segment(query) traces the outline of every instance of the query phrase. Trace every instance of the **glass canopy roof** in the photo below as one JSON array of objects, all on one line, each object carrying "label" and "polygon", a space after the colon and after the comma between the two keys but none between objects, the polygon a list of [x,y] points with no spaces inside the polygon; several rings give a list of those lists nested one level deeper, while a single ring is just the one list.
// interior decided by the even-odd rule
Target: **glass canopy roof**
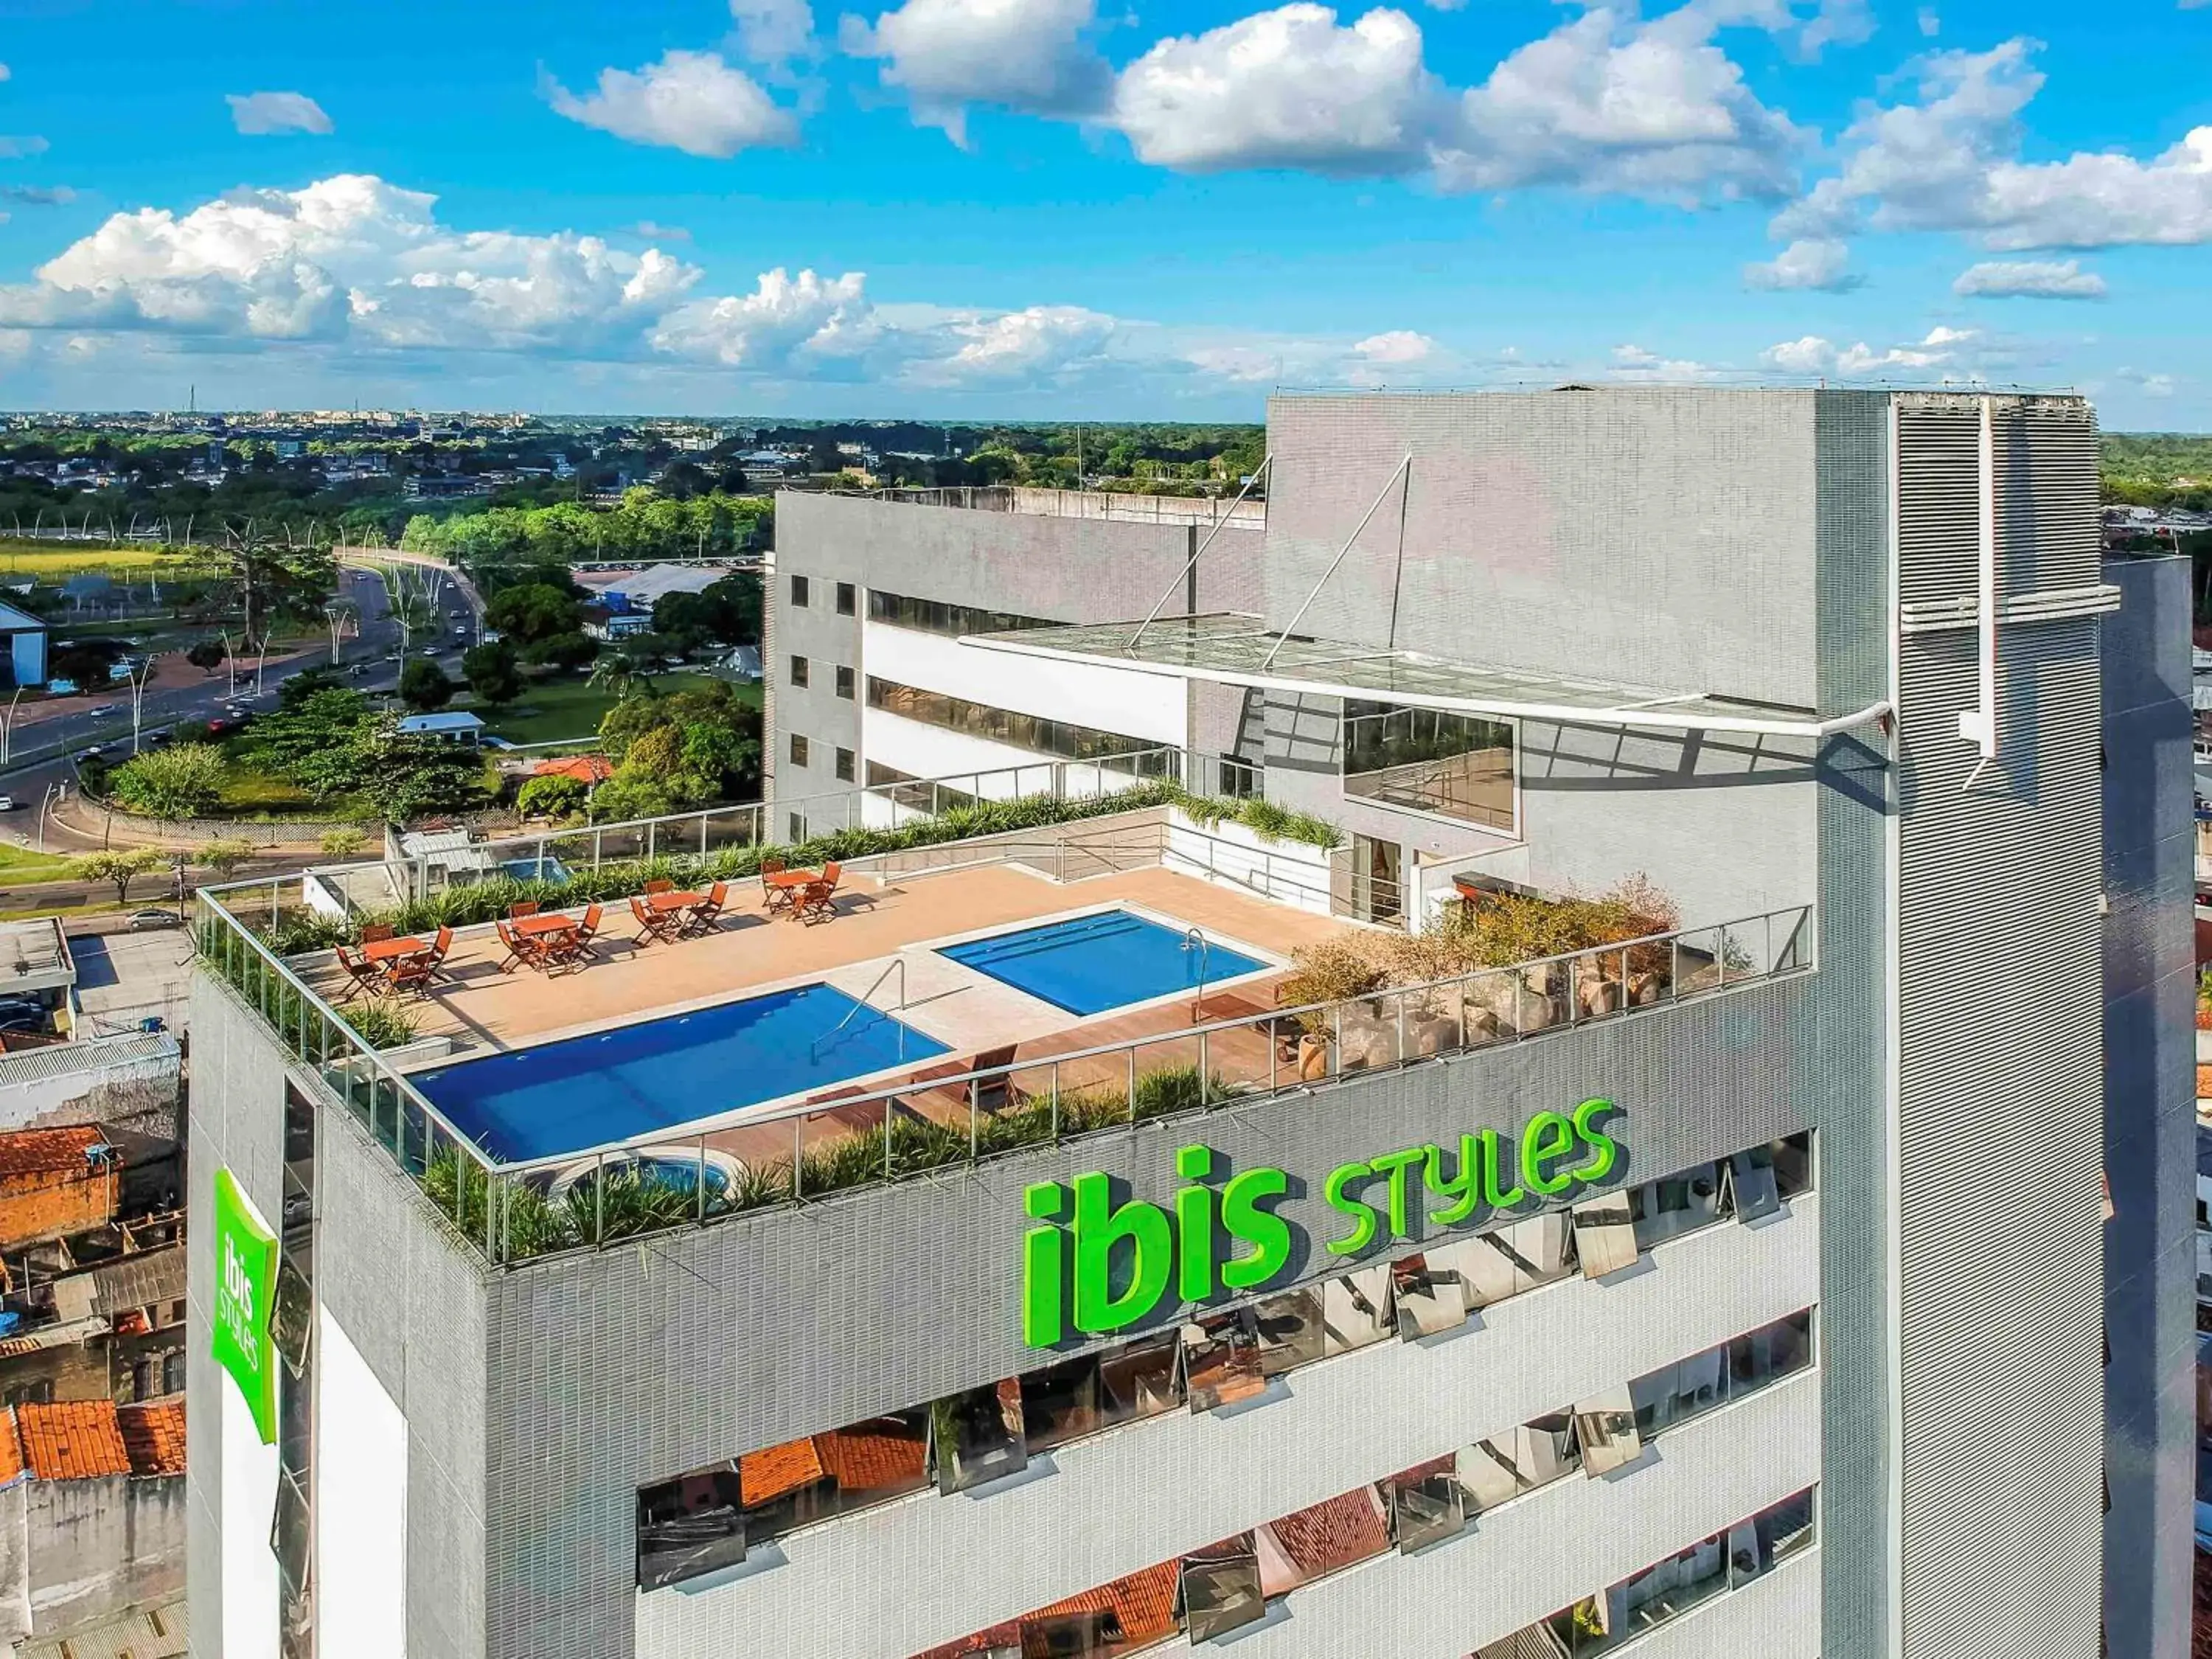
[{"label": "glass canopy roof", "polygon": [[1672,730],[1721,730],[1816,737],[1875,721],[1887,713],[1886,703],[1825,722],[1809,710],[1518,670],[1453,663],[1410,652],[1274,633],[1255,615],[1215,613],[1133,623],[1051,626],[961,637],[963,644],[1035,657],[1110,665],[1225,683],[1502,716]]}]

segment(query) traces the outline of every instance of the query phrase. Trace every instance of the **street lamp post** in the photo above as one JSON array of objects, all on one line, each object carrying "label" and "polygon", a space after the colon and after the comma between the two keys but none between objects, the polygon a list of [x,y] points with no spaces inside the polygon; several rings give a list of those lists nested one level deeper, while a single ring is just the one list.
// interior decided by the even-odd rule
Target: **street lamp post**
[{"label": "street lamp post", "polygon": [[236,654],[232,644],[228,631],[225,629],[220,635],[224,646],[224,659],[227,678],[227,698],[234,697],[236,690]]},{"label": "street lamp post", "polygon": [[150,674],[156,653],[149,653],[136,675],[130,677],[132,701],[132,753],[135,757],[140,750],[143,698],[146,683]]},{"label": "street lamp post", "polygon": [[12,731],[15,714],[23,690],[18,685],[10,699],[4,713],[0,713],[0,769],[12,764]]},{"label": "street lamp post", "polygon": [[38,851],[42,854],[46,851],[46,827],[49,811],[61,797],[65,786],[61,781],[47,784],[42,797],[38,823]]}]

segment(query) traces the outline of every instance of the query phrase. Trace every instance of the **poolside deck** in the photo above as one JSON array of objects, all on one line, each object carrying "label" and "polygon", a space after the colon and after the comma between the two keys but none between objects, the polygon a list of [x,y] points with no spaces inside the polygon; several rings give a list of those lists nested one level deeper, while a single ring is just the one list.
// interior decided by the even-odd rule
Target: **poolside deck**
[{"label": "poolside deck", "polygon": [[[626,906],[609,905],[594,963],[581,971],[550,978],[531,971],[500,972],[505,951],[489,927],[460,934],[446,964],[452,981],[406,1007],[421,1036],[450,1037],[462,1058],[621,1025],[797,983],[823,980],[947,1043],[949,1063],[1013,1047],[1016,1065],[1141,1036],[1168,1036],[1200,1021],[1231,1018],[1271,1006],[1279,969],[1207,994],[1200,1010],[1186,996],[1090,1018],[1075,1017],[919,946],[1119,902],[1279,960],[1302,946],[1346,931],[1347,924],[1164,869],[1146,868],[1062,884],[1015,867],[993,866],[906,879],[878,890],[866,884],[839,896],[835,921],[811,927],[763,912],[754,884],[733,885],[730,906],[714,933],[669,945],[641,945]],[[1213,1070],[1266,1076],[1273,1044],[1257,1030],[1215,1040],[1206,1059]],[[345,990],[345,978],[326,955],[298,964],[316,989],[334,999]],[[924,1116],[967,1119],[966,1102],[921,1091],[909,1103]],[[1092,1060],[1064,1066],[1063,1090],[1109,1082],[1114,1062]],[[1196,1044],[1160,1042],[1146,1065],[1195,1064]],[[759,1155],[759,1131],[727,1130],[713,1139],[738,1155]],[[1029,1093],[1046,1087],[1043,1069],[1015,1079]],[[716,1103],[701,1100],[686,1118],[712,1115]],[[825,1120],[819,1133],[849,1133]]]}]

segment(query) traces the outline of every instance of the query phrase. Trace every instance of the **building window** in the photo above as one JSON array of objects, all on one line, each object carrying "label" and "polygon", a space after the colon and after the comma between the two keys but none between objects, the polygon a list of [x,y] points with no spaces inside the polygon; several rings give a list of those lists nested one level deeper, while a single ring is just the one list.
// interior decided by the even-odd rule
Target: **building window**
[{"label": "building window", "polygon": [[805,656],[795,654],[790,658],[789,669],[789,682],[793,687],[804,689],[809,686],[810,681],[808,659]]},{"label": "building window", "polygon": [[164,1395],[183,1394],[185,1390],[187,1358],[185,1351],[177,1349],[164,1356],[162,1362],[162,1384]]},{"label": "building window", "polygon": [[836,613],[842,616],[854,616],[856,610],[856,590],[854,583],[841,581],[836,585],[835,602]]},{"label": "building window", "polygon": [[910,598],[872,588],[869,594],[868,620],[892,626],[951,636],[999,632],[1055,625],[1044,620],[1014,614]]},{"label": "building window", "polygon": [[803,735],[795,732],[789,734],[787,741],[787,753],[791,765],[803,768],[808,765],[808,738]]},{"label": "building window", "polygon": [[1381,805],[1510,831],[1515,824],[1515,732],[1509,722],[1376,702],[1346,701],[1342,719],[1342,786],[1346,796],[1372,800]]},{"label": "building window", "polygon": [[794,574],[789,580],[790,603],[795,607],[805,608],[809,602],[809,581],[805,576]]},{"label": "building window", "polygon": [[852,750],[840,746],[836,749],[834,760],[836,778],[840,781],[852,782],[855,781],[855,755]]},{"label": "building window", "polygon": [[794,811],[787,815],[787,841],[795,846],[806,841],[806,824],[803,814]]},{"label": "building window", "polygon": [[855,696],[855,671],[849,666],[839,665],[835,669],[835,691],[837,697],[847,700],[854,700]]},{"label": "building window", "polygon": [[1147,740],[1003,709],[871,676],[866,682],[869,706],[925,724],[1022,749],[1074,760],[1093,760],[1153,751],[1148,758],[1164,767],[1170,758]]}]

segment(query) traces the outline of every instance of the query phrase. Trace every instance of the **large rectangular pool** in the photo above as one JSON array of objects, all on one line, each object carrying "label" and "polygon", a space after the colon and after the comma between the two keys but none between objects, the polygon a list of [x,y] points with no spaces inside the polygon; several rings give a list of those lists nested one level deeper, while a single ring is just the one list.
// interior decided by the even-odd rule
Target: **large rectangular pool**
[{"label": "large rectangular pool", "polygon": [[535,1159],[638,1136],[738,1108],[822,1088],[905,1063],[924,1061],[949,1052],[945,1045],[826,984],[817,983],[414,1074],[410,1080],[466,1136],[502,1160]]},{"label": "large rectangular pool", "polygon": [[1199,944],[1186,934],[1125,910],[1115,908],[938,948],[940,954],[1073,1014],[1088,1016],[1261,971],[1269,965],[1212,939]]}]

